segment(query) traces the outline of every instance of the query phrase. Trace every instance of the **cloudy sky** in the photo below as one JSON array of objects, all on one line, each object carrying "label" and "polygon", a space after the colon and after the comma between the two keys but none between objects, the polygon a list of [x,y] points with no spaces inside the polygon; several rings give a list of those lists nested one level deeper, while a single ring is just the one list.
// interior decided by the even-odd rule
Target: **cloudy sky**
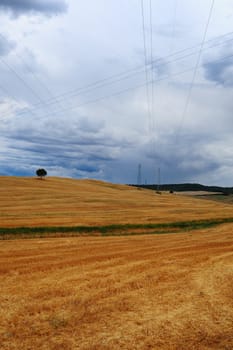
[{"label": "cloudy sky", "polygon": [[139,163],[142,167],[142,182],[153,183],[157,182],[157,172],[160,167],[162,183],[198,182],[205,184],[233,186],[233,0],[84,0],[0,0],[0,175],[34,175],[37,168],[44,167],[50,175],[79,178],[94,178],[119,183],[136,183]]}]

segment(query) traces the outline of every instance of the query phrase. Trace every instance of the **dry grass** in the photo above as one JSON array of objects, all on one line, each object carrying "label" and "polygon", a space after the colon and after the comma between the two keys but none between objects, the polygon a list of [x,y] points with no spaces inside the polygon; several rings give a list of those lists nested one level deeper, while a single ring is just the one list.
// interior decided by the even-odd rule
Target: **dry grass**
[{"label": "dry grass", "polygon": [[233,217],[233,209],[232,205],[224,204],[211,201],[203,201],[199,199],[169,194],[158,194],[149,190],[140,190],[134,187],[119,185],[90,180],[78,180],[59,178],[48,178],[45,180],[41,180],[34,178],[0,177],[0,227],[36,226],[60,226],[83,225],[96,225],[148,223],[155,223],[220,218]]},{"label": "dry grass", "polygon": [[233,224],[225,224],[211,229],[173,235],[122,237],[89,237],[4,241],[0,242],[0,315],[0,350],[51,350],[70,349],[97,350],[133,349],[184,350],[190,349],[233,350]]}]

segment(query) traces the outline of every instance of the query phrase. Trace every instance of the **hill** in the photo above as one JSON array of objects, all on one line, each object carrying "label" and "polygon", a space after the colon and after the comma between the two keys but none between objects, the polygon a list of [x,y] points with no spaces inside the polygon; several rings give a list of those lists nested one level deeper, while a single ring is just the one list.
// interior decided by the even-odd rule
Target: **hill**
[{"label": "hill", "polygon": [[[178,192],[187,191],[197,191],[214,192],[218,192],[218,193],[227,195],[228,194],[233,194],[233,187],[210,186],[195,183],[183,183],[179,184],[165,184],[159,185],[160,190],[165,191],[174,191]],[[155,190],[157,190],[158,186],[157,184],[153,184],[149,185],[150,184],[146,185],[131,185],[137,187]]]},{"label": "hill", "polygon": [[55,226],[98,225],[148,223],[162,223],[183,221],[190,220],[211,219],[233,217],[233,207],[230,205],[209,201],[203,201],[199,199],[182,196],[166,193],[158,194],[146,189],[139,189],[135,187],[123,185],[114,185],[110,183],[92,180],[83,180],[49,177],[44,180],[40,180],[36,178],[16,177],[0,177],[0,194],[1,198],[0,207],[0,227],[41,226]]},{"label": "hill", "polygon": [[[2,316],[0,322],[1,350],[17,349],[88,350],[100,349],[107,350],[116,349],[135,350],[148,349],[175,350],[198,349],[232,349],[233,300],[232,296],[233,274],[233,222],[208,228],[176,234],[98,237],[65,237],[6,240],[0,242],[0,295]],[[158,194],[152,191],[98,181],[51,178],[44,180],[30,178],[0,177],[0,221],[2,227],[16,227],[15,231],[21,231],[17,226],[90,225],[105,225],[115,223],[160,223],[233,217],[233,206],[186,196],[166,193]]]}]

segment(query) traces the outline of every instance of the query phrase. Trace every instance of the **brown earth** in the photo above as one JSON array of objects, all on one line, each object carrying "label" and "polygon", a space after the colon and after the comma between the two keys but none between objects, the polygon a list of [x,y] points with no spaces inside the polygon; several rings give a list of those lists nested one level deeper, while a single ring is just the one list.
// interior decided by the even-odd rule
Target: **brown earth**
[{"label": "brown earth", "polygon": [[93,350],[138,349],[179,350],[202,349],[233,350],[233,224],[225,224],[214,228],[178,234],[125,237],[88,237],[2,241],[0,247],[0,350],[7,350],[69,350],[74,349]]},{"label": "brown earth", "polygon": [[59,178],[46,178],[46,180],[42,180],[35,178],[9,177],[0,177],[0,227],[39,226],[59,226],[82,225],[101,225],[134,223],[152,223],[181,221],[218,218],[233,217],[233,209],[232,205],[224,203],[219,203],[212,201],[206,201],[186,196],[181,196],[166,193],[158,194],[150,190],[144,190],[122,185],[115,185],[105,182],[90,180],[79,180]]}]

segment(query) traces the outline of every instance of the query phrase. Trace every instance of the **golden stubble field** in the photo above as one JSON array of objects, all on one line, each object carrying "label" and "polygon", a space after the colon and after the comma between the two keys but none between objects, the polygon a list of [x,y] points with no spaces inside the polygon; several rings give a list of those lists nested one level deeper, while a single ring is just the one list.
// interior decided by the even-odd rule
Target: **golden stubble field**
[{"label": "golden stubble field", "polygon": [[59,178],[48,178],[41,180],[34,178],[10,177],[0,177],[0,227],[39,226],[105,225],[113,224],[140,223],[159,223],[179,221],[233,217],[233,207],[230,205],[172,194],[158,194],[149,190],[140,190],[136,188],[122,185],[115,185],[99,181],[89,180],[79,180]]},{"label": "golden stubble field", "polygon": [[[233,224],[228,223],[207,229],[172,234],[104,237],[74,237],[0,240],[0,350],[71,350],[75,349],[90,350],[142,350],[146,349],[165,350],[233,350]],[[44,181],[31,178],[13,178],[1,177],[0,182],[0,227],[71,225],[103,225],[115,223],[152,223],[233,217],[233,206],[187,197],[165,194],[160,195],[153,192],[95,181],[49,178]]]},{"label": "golden stubble field", "polygon": [[175,350],[200,349],[233,350],[233,224],[225,224],[215,228],[179,234],[153,235],[126,237],[80,237],[1,241],[0,246],[0,311],[1,315],[0,328],[1,350],[56,350],[84,349],[89,350],[142,349]]}]

